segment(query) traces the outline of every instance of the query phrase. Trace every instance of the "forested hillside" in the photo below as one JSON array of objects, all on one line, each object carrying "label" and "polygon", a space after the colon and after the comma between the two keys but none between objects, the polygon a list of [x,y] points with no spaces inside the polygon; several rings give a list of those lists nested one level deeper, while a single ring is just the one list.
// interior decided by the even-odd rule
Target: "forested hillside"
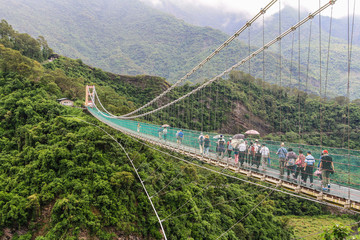
[{"label": "forested hillside", "polygon": [[[99,123],[80,109],[64,107],[57,103],[56,99],[62,97],[70,97],[80,103],[83,99],[83,91],[85,84],[96,84],[103,93],[112,97],[111,102],[116,102],[115,111],[121,112],[128,110],[117,107],[122,105],[131,110],[159,91],[159,87],[152,91],[154,79],[165,88],[167,84],[161,79],[142,76],[138,77],[128,77],[112,75],[86,66],[79,60],[69,60],[72,65],[67,64],[66,59],[60,58],[58,63],[49,63],[45,69],[40,63],[21,54],[25,50],[20,47],[16,50],[0,45],[0,225],[0,237],[7,239],[35,239],[40,240],[51,239],[113,239],[127,237],[142,239],[162,239],[159,225],[139,181],[134,173],[124,152],[100,129],[85,122],[99,124],[123,144],[139,170],[151,195],[157,193],[167,185],[170,179],[176,178],[164,193],[153,198],[156,207],[163,219],[190,199],[193,199],[172,218],[163,222],[169,239],[214,239],[228,229],[268,195],[269,191],[220,176],[177,161],[135,141],[126,136]],[[329,213],[322,206],[274,192],[259,207],[227,233],[227,239],[289,239],[294,235],[288,219],[294,215],[301,216],[308,215],[315,216]],[[136,87],[149,86],[142,92],[137,92]],[[38,49],[34,56],[40,56],[43,49]],[[126,86],[126,90],[120,86]]]},{"label": "forested hillside", "polygon": [[[21,31],[26,32],[34,36],[42,35],[46,38],[57,53],[73,58],[80,58],[87,64],[115,73],[132,75],[145,74],[160,76],[173,83],[182,77],[220,45],[229,36],[217,30],[189,25],[183,21],[154,9],[137,0],[106,0],[101,2],[93,0],[80,1],[66,0],[61,2],[53,0],[1,0],[0,15]],[[307,75],[307,39],[309,25],[302,28],[301,65],[301,78],[299,87],[298,81],[297,48],[293,51],[293,64],[291,58],[292,35],[287,36],[282,45],[282,86],[293,86],[305,90],[307,80],[308,84],[307,91],[318,94],[320,73],[315,19],[314,21],[309,73]],[[205,78],[210,78],[222,72],[248,55],[248,30],[233,43],[190,79],[191,82],[199,82]],[[334,36],[332,43],[332,49],[327,93],[331,96],[346,95],[344,87],[347,80],[346,76],[347,42]],[[266,73],[265,78],[266,82],[280,84],[279,69],[279,59],[277,47],[273,46],[266,51],[265,64]],[[352,63],[354,73],[352,79],[351,98],[355,99],[360,97],[359,93],[358,76],[360,60],[357,53],[360,51],[358,46],[353,46]],[[260,54],[251,61],[250,71],[247,63],[239,69],[257,77],[262,77],[262,55]],[[251,52],[257,50],[262,43],[262,30],[260,24],[251,27]],[[265,43],[276,37],[278,33],[276,16],[272,16],[273,21],[267,21]],[[283,31],[289,26],[295,23],[296,17],[292,9],[283,13]],[[323,35],[323,59],[322,86],[324,86],[326,65],[327,35],[324,30]],[[293,46],[297,46],[296,39]]]}]

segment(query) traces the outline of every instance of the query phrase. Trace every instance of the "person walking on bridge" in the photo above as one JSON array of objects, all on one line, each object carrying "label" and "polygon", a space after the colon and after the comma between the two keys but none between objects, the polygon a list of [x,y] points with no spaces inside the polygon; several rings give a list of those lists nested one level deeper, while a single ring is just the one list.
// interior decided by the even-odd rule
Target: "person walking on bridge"
[{"label": "person walking on bridge", "polygon": [[279,149],[278,150],[276,154],[278,155],[279,159],[280,176],[282,177],[284,174],[285,161],[286,155],[288,152],[286,148],[283,146],[286,145],[282,142]]},{"label": "person walking on bridge", "polygon": [[209,149],[211,145],[211,143],[208,135],[205,135],[204,144],[204,155],[209,155]]},{"label": "person walking on bridge", "polygon": [[184,134],[181,129],[176,133],[177,140],[177,144],[180,145],[181,145],[184,138]]},{"label": "person walking on bridge", "polygon": [[199,137],[198,136],[199,149],[201,154],[204,154],[204,142],[205,138],[202,132],[201,133]]},{"label": "person walking on bridge", "polygon": [[270,156],[270,152],[268,148],[265,143],[263,144],[262,145],[262,146],[260,150],[261,156],[262,168],[265,172],[266,171],[266,167],[268,162],[268,160]]},{"label": "person walking on bridge", "polygon": [[159,127],[158,131],[160,141],[162,138],[163,128],[161,127]]},{"label": "person walking on bridge", "polygon": [[261,161],[261,154],[260,149],[261,151],[261,146],[256,138],[254,145],[255,149],[255,162],[257,169],[259,168]]},{"label": "person walking on bridge", "polygon": [[293,150],[292,148],[289,148],[285,158],[287,171],[287,180],[290,180],[290,173],[293,178],[296,168],[297,167],[295,163],[297,158],[297,156]]},{"label": "person walking on bridge", "polygon": [[305,158],[305,157],[302,150],[299,150],[299,154],[297,159],[295,163],[297,167],[296,166],[296,170],[294,178],[294,182],[297,183],[297,179],[299,174],[301,174],[300,182],[303,181],[304,177]]},{"label": "person walking on bridge", "polygon": [[165,126],[162,132],[165,143],[167,139],[167,129]]},{"label": "person walking on bridge", "polygon": [[322,182],[323,190],[326,191],[330,191],[330,173],[334,173],[334,164],[331,156],[329,156],[329,154],[327,150],[323,150],[323,155],[321,159],[320,167],[322,175]]},{"label": "person walking on bridge", "polygon": [[246,148],[247,148],[246,144],[244,140],[243,139],[239,145],[239,161],[240,159],[239,168],[240,166],[240,165],[244,165],[244,163],[246,155]]},{"label": "person walking on bridge", "polygon": [[137,125],[137,131],[139,134],[141,126],[139,122]]},{"label": "person walking on bridge", "polygon": [[313,185],[313,175],[315,162],[315,158],[311,155],[311,151],[308,151],[305,160],[305,165],[304,169],[305,171],[304,175],[304,179],[303,183],[306,185],[307,178],[309,177],[310,181],[310,187],[314,186]]},{"label": "person walking on bridge", "polygon": [[232,138],[229,138],[229,141],[227,143],[227,150],[228,158],[231,159],[232,155],[233,148],[231,144],[231,142]]},{"label": "person walking on bridge", "polygon": [[225,152],[225,144],[226,142],[224,138],[223,139],[223,135],[220,135],[220,137],[217,143],[219,144],[217,144],[218,146],[218,153],[217,157],[218,161],[220,157],[221,161],[222,160],[224,156]]}]

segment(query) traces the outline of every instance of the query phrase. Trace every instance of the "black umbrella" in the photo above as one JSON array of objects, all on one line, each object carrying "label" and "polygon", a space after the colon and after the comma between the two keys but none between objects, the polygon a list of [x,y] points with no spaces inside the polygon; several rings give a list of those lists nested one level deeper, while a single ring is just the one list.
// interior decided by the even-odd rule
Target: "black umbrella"
[{"label": "black umbrella", "polygon": [[244,134],[237,134],[232,137],[234,139],[244,139],[245,138]]}]

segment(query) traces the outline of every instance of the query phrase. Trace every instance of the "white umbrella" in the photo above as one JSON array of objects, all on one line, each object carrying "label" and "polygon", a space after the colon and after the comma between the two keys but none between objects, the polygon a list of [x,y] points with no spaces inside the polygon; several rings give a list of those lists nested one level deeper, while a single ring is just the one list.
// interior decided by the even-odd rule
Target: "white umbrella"
[{"label": "white umbrella", "polygon": [[216,135],[212,137],[215,139],[217,139],[221,137],[221,135]]},{"label": "white umbrella", "polygon": [[247,135],[260,135],[260,133],[258,131],[254,130],[249,130],[244,133]]},{"label": "white umbrella", "polygon": [[165,125],[162,125],[162,127],[169,127],[171,126],[167,124],[163,124]]}]

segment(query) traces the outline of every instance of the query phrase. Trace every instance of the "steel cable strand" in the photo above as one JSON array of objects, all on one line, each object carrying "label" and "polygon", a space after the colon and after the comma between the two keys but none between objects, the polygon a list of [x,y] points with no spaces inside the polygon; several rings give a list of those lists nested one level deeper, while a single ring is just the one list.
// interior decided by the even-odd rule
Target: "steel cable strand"
[{"label": "steel cable strand", "polygon": [[130,162],[143,188],[152,207],[155,213],[161,228],[164,236],[165,240],[167,240],[166,234],[159,216],[153,203],[141,178],[141,177],[136,169],[132,159],[130,157],[128,153],[121,143],[114,137],[105,130],[99,126],[95,124],[91,123],[79,118],[75,117],[73,117],[79,120],[95,127],[101,130],[102,131],[118,144],[118,145],[122,150],[123,151]]},{"label": "steel cable strand", "polygon": [[[221,205],[225,203],[232,202],[234,201],[245,197],[245,195],[243,195],[229,200],[228,200],[218,203],[215,204],[209,207],[202,208],[198,208],[199,211],[205,210],[211,208],[213,208],[215,206]],[[167,220],[170,220],[184,216],[192,214],[194,214],[194,212],[188,212],[183,214],[181,214],[170,218]],[[267,189],[263,189],[259,190],[259,192],[262,192],[266,190]],[[248,195],[246,195],[246,196],[250,196]]]},{"label": "steel cable strand", "polygon": [[245,58],[239,62],[215,77],[210,80],[207,81],[200,86],[195,89],[184,95],[178,99],[166,104],[159,108],[136,116],[128,117],[120,117],[118,118],[125,119],[132,119],[145,116],[156,112],[162,109],[170,106],[173,104],[178,102],[202,89],[211,83],[219,79],[226,74],[228,74],[235,69],[242,65],[248,61],[253,58],[264,50],[268,48],[286,36],[290,33],[294,31],[299,27],[327,8],[328,7],[336,2],[336,0],[331,0],[323,6],[299,22],[265,45],[254,52],[249,56]]},{"label": "steel cable strand", "polygon": [[[277,174],[277,172],[271,169],[270,169],[266,172],[271,172],[275,174]],[[356,184],[355,183],[355,185],[356,185]]]},{"label": "steel cable strand", "polygon": [[243,220],[250,214],[268,198],[274,191],[274,188],[273,190],[269,192],[270,193],[256,205],[248,212],[238,221],[227,230],[223,233],[217,238],[215,239],[217,240],[221,238],[229,231],[235,226],[238,224]]},{"label": "steel cable strand", "polygon": [[158,96],[146,104],[139,108],[131,112],[121,116],[125,117],[131,115],[138,112],[139,111],[148,106],[169,92],[189,77],[198,70],[205,64],[209,61],[216,55],[224,48],[228,45],[235,39],[245,30],[253,23],[262,15],[266,13],[266,12],[271,6],[277,2],[277,0],[273,0],[265,6],[265,7],[243,26],[213,52],[195,67],[183,77],[175,83],[169,88]]},{"label": "steel cable strand", "polygon": [[[195,198],[201,193],[205,190],[209,188],[208,187],[218,178],[216,177],[211,181],[197,193],[196,192],[195,196],[191,196],[190,199],[189,199],[182,205],[171,213],[166,217],[160,221],[165,222],[168,218],[181,209],[185,206],[192,200]],[[221,170],[221,172],[225,170],[227,168],[225,168]]]},{"label": "steel cable strand", "polygon": [[[354,1],[352,25],[351,36],[351,40],[350,37],[350,4],[349,0],[348,1],[348,58],[347,87],[347,130],[348,150],[348,164],[349,164],[348,168],[348,172],[350,172],[350,81],[351,65],[352,51],[353,35],[355,16],[355,11],[356,1]],[[348,197],[350,201],[350,190],[349,188]],[[350,183],[350,174],[348,177],[348,183]]]},{"label": "steel cable strand", "polygon": [[[282,190],[264,185],[254,182],[237,177],[232,175],[209,168],[181,158],[170,154],[170,153],[157,149],[150,145],[139,140],[132,136],[128,136],[133,139],[133,140],[145,145],[146,146],[166,155],[171,156],[174,158],[187,163],[191,165],[193,165],[199,168],[205,169],[211,172],[213,172],[224,176],[230,178],[246,183],[272,190],[294,197],[303,199],[329,206],[341,209],[343,209],[343,207],[337,205],[314,199],[301,195],[299,195]],[[350,209],[347,209],[347,211],[353,213],[357,214],[359,213],[355,211]],[[250,177],[251,179],[255,180],[257,180],[252,177]],[[229,173],[233,174],[232,172]]]},{"label": "steel cable strand", "polygon": [[264,50],[268,48],[286,36],[290,33],[296,30],[297,28],[305,23],[324,10],[331,5],[332,5],[337,1],[335,0],[330,0],[330,1],[320,8],[301,21],[294,25],[286,31],[265,45],[254,52],[249,56],[245,58],[239,62],[215,77],[210,80],[207,81],[200,86],[179,98],[171,102],[151,111],[138,115],[129,117],[121,116],[120,116],[116,118],[123,119],[133,119],[142,117],[154,113],[172,105],[197,92],[213,82],[219,79],[226,74],[230,73],[232,71],[245,63],[249,60],[253,58]]},{"label": "steel cable strand", "polygon": [[333,6],[331,6],[330,22],[329,29],[328,48],[327,55],[326,69],[325,78],[325,99],[327,99],[327,93],[328,77],[329,68],[330,54],[330,48],[331,42],[332,28],[333,12]]},{"label": "steel cable strand", "polygon": [[174,181],[178,179],[181,174],[182,174],[183,170],[181,170],[180,173],[171,180],[162,188],[150,197],[152,198],[156,196],[160,194],[159,193],[163,191],[165,189]]},{"label": "steel cable strand", "polygon": [[[273,170],[270,168],[269,168],[267,172],[268,172],[272,173],[277,174],[277,172]],[[349,164],[341,163],[337,163],[340,164],[347,165]],[[350,165],[356,167],[360,167],[360,166]],[[352,183],[355,185],[356,185],[356,183]],[[107,115],[101,114],[105,116]]]}]

